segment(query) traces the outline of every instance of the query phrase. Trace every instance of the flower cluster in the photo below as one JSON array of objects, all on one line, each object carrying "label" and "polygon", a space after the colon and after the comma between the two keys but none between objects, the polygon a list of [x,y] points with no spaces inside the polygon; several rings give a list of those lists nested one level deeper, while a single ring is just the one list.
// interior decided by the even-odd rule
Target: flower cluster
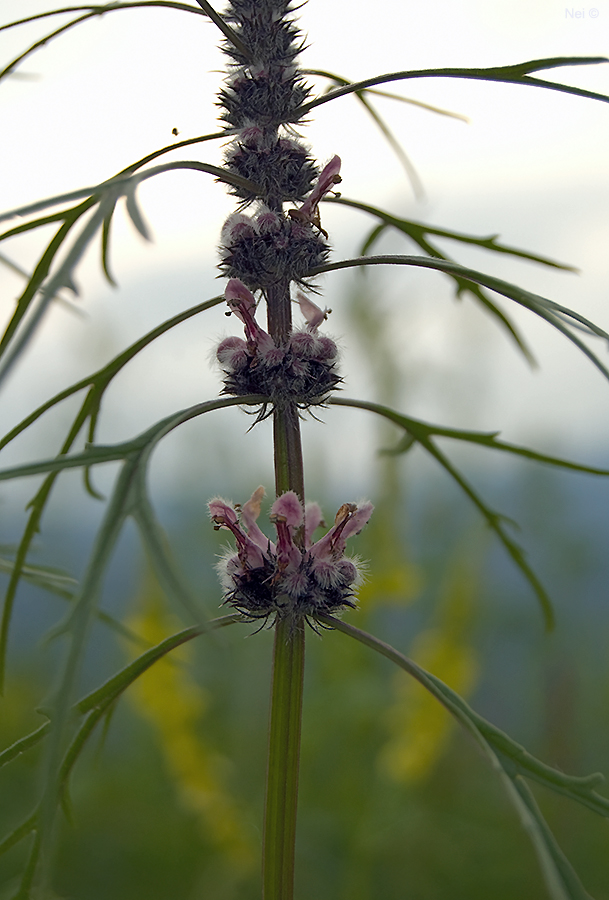
[{"label": "flower cluster", "polygon": [[[255,185],[255,190],[235,186],[234,193],[243,201],[239,210],[228,217],[221,232],[220,269],[229,280],[225,295],[231,310],[245,325],[245,340],[231,336],[220,343],[216,355],[224,373],[224,392],[237,396],[263,394],[274,407],[291,404],[303,409],[322,403],[341,380],[336,371],[337,349],[333,341],[317,331],[326,314],[303,296],[298,299],[307,324],[303,329],[286,334],[288,326],[278,335],[265,332],[255,321],[256,301],[252,292],[261,292],[268,302],[290,305],[290,284],[305,286],[312,270],[326,262],[330,250],[319,217],[319,203],[340,181],[340,157],[334,156],[320,172],[294,130],[298,109],[309,95],[295,62],[303,43],[290,16],[292,3],[281,0],[231,0],[225,16],[244,50],[227,42],[224,47],[232,61],[232,71],[219,99],[225,121],[237,132],[226,150],[226,167]],[[283,309],[284,321],[291,322],[289,310]],[[294,205],[285,211],[285,203]]]},{"label": "flower cluster", "polygon": [[321,172],[318,181],[305,202],[298,208],[288,210],[287,216],[280,212],[276,212],[262,203],[254,216],[237,213],[230,215],[223,227],[221,241],[221,268],[228,277],[237,278],[244,282],[251,290],[266,289],[280,281],[287,280],[303,284],[310,271],[327,260],[329,247],[324,238],[328,234],[322,229],[318,209],[321,199],[341,181],[339,173],[342,160],[335,155]]},{"label": "flower cluster", "polygon": [[301,202],[311,190],[319,171],[307,148],[295,136],[293,125],[298,119],[298,109],[309,96],[309,89],[295,63],[296,56],[302,48],[302,39],[290,15],[291,3],[284,0],[231,0],[225,16],[249,54],[248,59],[233,45],[226,41],[224,49],[231,59],[233,66],[225,88],[219,93],[219,104],[223,109],[222,117],[237,133],[226,154],[226,165],[229,170],[257,184],[260,192],[255,195],[243,188],[235,187],[232,191],[247,203],[261,198],[270,209],[280,210],[284,202]]},{"label": "flower cluster", "polygon": [[[257,203],[255,214],[247,216],[241,212],[231,215],[223,227],[220,266],[226,277],[239,279],[253,291],[267,289],[280,282],[303,283],[309,272],[326,261],[329,250],[317,211],[318,202],[339,180],[340,159],[336,157],[331,161],[332,175],[328,182],[328,166],[320,173],[311,155],[294,130],[299,108],[310,95],[295,61],[303,41],[290,17],[291,3],[284,0],[231,0],[225,16],[248,53],[247,57],[235,45],[225,42],[224,49],[232,60],[232,70],[225,87],[219,94],[219,105],[224,109],[222,117],[236,132],[225,153],[225,168],[256,185],[256,191],[235,185],[231,190],[245,205]],[[283,210],[284,203],[303,204],[286,215]]]},{"label": "flower cluster", "polygon": [[303,47],[302,37],[291,17],[292,0],[231,0],[224,15],[233,27],[234,32],[248,52],[247,58],[234,44],[227,41],[223,48],[232,61],[234,68],[232,75],[219,98],[220,104],[224,109],[223,118],[233,127],[241,128],[253,121],[270,128],[296,121],[299,108],[309,96],[309,90],[295,64],[295,58]]},{"label": "flower cluster", "polygon": [[302,294],[298,294],[298,301],[306,322],[305,329],[292,332],[286,346],[277,346],[270,335],[259,326],[255,319],[256,302],[248,288],[237,279],[230,279],[224,294],[231,311],[244,323],[245,339],[230,336],[222,341],[217,350],[217,358],[224,373],[224,393],[239,396],[250,394],[264,394],[275,406],[293,403],[301,409],[324,402],[328,394],[341,380],[335,369],[338,351],[333,339],[318,333],[318,327],[326,318],[327,310],[322,310]]},{"label": "flower cluster", "polygon": [[282,494],[272,505],[270,518],[276,529],[278,539],[274,543],[262,532],[257,523],[265,490],[260,486],[242,507],[217,498],[209,502],[209,510],[215,529],[225,528],[231,531],[236,541],[236,549],[230,548],[217,566],[225,595],[225,602],[240,611],[249,620],[264,620],[288,617],[309,619],[318,614],[332,614],[349,607],[354,608],[354,591],[361,579],[357,560],[345,556],[347,538],[359,533],[368,521],[373,511],[372,503],[345,503],[339,509],[333,525],[321,539],[313,544],[312,537],[316,529],[323,524],[321,511],[317,503],[307,504],[306,509],[293,491]]},{"label": "flower cluster", "polygon": [[240,279],[252,290],[264,290],[281,281],[292,281],[304,285],[309,272],[326,261],[329,253],[329,246],[320,234],[309,222],[271,211],[268,207],[262,204],[255,216],[249,216],[242,213],[233,213],[226,221],[222,230],[220,268],[227,277]]}]

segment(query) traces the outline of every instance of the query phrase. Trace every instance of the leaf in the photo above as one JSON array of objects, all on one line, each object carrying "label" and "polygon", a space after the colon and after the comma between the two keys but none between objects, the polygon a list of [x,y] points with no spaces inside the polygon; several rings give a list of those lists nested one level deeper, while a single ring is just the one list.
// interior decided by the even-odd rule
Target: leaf
[{"label": "leaf", "polygon": [[206,301],[180,313],[156,327],[130,346],[101,369],[64,390],[51,399],[40,406],[0,440],[0,450],[26,429],[51,408],[84,388],[91,386],[95,388],[100,402],[105,389],[126,364],[147,346],[172,328],[205,310],[224,302],[224,297],[220,296]]},{"label": "leaf", "polygon": [[126,206],[128,213],[135,228],[146,241],[151,241],[150,233],[139,208],[136,197],[136,192],[139,181],[134,181],[125,192]]},{"label": "leaf", "polygon": [[609,475],[609,470],[584,465],[533,451],[529,449],[497,440],[497,433],[484,433],[452,429],[431,425],[404,415],[376,403],[334,397],[329,400],[330,405],[364,409],[382,416],[405,430],[405,437],[392,452],[399,453],[407,451],[415,440],[439,463],[475,505],[533,589],[540,603],[548,630],[553,627],[554,618],[551,604],[545,589],[528,563],[523,549],[510,537],[502,523],[503,517],[489,507],[440,450],[432,439],[434,436],[445,437],[477,444],[524,457],[531,460],[571,470],[600,475]]},{"label": "leaf", "polygon": [[[368,253],[375,242],[385,228],[393,227],[404,234],[432,258],[451,260],[427,239],[429,235],[447,238],[463,243],[478,246],[485,249],[532,261],[544,265],[569,271],[577,271],[575,268],[532,253],[497,243],[498,235],[492,235],[488,237],[478,237],[402,218],[379,208],[345,198],[326,197],[325,202],[337,203],[366,212],[379,218],[382,224],[373,230],[365,242],[360,252],[362,256]],[[498,318],[532,366],[535,361],[529,349],[512,323],[499,308],[486,295],[479,286],[456,275],[451,275],[455,284],[457,297],[466,291],[486,307],[489,312]]]},{"label": "leaf", "polygon": [[[458,119],[467,123],[469,122],[468,117],[424,102],[392,93],[375,89],[364,89],[361,93],[384,97],[415,106],[440,115]],[[327,78],[339,85],[349,85],[353,83],[347,79],[334,73],[323,70],[315,69],[303,69],[303,74],[315,75]]]},{"label": "leaf", "polygon": [[[415,196],[420,199],[424,196],[424,191],[418,174],[407,154],[384,120],[370,102],[366,95],[368,91],[357,91],[355,95],[373,120],[397,156],[404,169],[413,189]],[[305,74],[319,75],[330,79],[340,85],[348,85],[352,82],[337,75],[320,70],[303,70]],[[417,101],[411,101],[406,98],[398,98],[399,99],[419,105]],[[435,113],[441,110],[434,109]],[[434,107],[426,107],[432,109]]]},{"label": "leaf", "polygon": [[[75,199],[90,198],[97,200],[114,195],[115,199],[128,193],[142,181],[169,171],[185,169],[214,175],[219,181],[246,189],[253,193],[260,193],[261,188],[253,182],[223,168],[195,160],[177,160],[147,169],[134,175],[133,170],[141,164],[132,165],[114,177],[96,185],[55,196],[0,213],[0,221],[29,215],[40,210],[63,204]],[[229,131],[224,131],[209,137],[217,138],[226,137]],[[177,145],[172,145],[161,152],[175,149]],[[198,142],[202,139],[194,139],[183,144]],[[65,215],[74,210],[66,210]]]},{"label": "leaf", "polygon": [[591,900],[572,867],[560,849],[555,839],[524,780],[535,771],[535,779],[551,790],[567,795],[570,799],[581,802],[601,815],[609,817],[609,802],[592,789],[603,777],[597,774],[584,778],[568,776],[538,761],[507,735],[475,713],[464,700],[436,677],[383,641],[332,616],[320,615],[315,618],[325,627],[341,631],[381,654],[403,669],[427,689],[469,732],[483,750],[500,776],[508,795],[533,843],[550,897],[554,900]]},{"label": "leaf", "polygon": [[102,269],[107,280],[112,287],[117,287],[117,283],[111,273],[109,263],[109,243],[112,217],[115,210],[115,205],[108,212],[103,221],[101,243],[101,257]]},{"label": "leaf", "polygon": [[384,255],[385,256],[364,257],[325,264],[312,269],[307,273],[307,277],[312,277],[329,271],[369,265],[402,265],[434,269],[459,278],[479,284],[505,296],[534,313],[552,325],[584,353],[609,381],[609,370],[587,346],[567,326],[564,321],[564,316],[584,325],[596,336],[609,340],[609,335],[602,329],[572,310],[562,307],[545,298],[527,291],[510,283],[465,267],[448,260],[414,256]]},{"label": "leaf", "polygon": [[37,812],[35,812],[6,836],[0,843],[0,855],[6,852],[34,831],[35,831],[37,822]]},{"label": "leaf", "polygon": [[243,620],[239,613],[234,613],[211,620],[205,623],[194,625],[175,633],[148,650],[111,677],[98,688],[88,694],[76,703],[74,708],[80,714],[86,714],[116,700],[134,681],[157,661],[176,648],[198,636]]},{"label": "leaf", "polygon": [[[417,440],[419,435],[429,438],[433,436],[445,437],[477,444],[493,449],[524,457],[530,460],[574,471],[603,476],[609,476],[609,469],[601,468],[573,462],[562,458],[540,453],[525,447],[497,440],[498,432],[483,432],[467,430],[453,429],[431,424],[409,417],[390,408],[379,404],[339,397],[329,399],[329,404],[364,409],[377,413],[406,430],[409,441],[406,447],[410,447],[410,439]],[[386,452],[404,452],[400,444],[395,450]]]},{"label": "leaf", "polygon": [[25,51],[11,61],[0,73],[0,80],[8,75],[12,74],[14,69],[25,59],[56,37],[66,32],[77,25],[95,16],[101,16],[113,11],[141,7],[167,7],[202,15],[200,11],[188,5],[170,0],[142,0],[142,2],[130,2],[126,3],[112,2],[102,5],[90,5],[67,7],[26,17],[9,23],[0,27],[1,31],[40,19],[63,13],[89,10],[91,11],[59,27],[34,43]]},{"label": "leaf", "polygon": [[195,405],[165,418],[134,439],[113,445],[95,445],[87,447],[84,451],[70,456],[61,454],[54,458],[0,470],[0,481],[50,472],[55,473],[66,469],[83,467],[125,459],[146,449],[150,449],[170,431],[189,420],[210,411],[236,405],[244,406],[260,404],[269,399],[263,395],[245,395],[238,397],[225,397]]},{"label": "leaf", "polygon": [[[219,167],[191,160],[187,161],[176,161],[153,167],[137,174],[126,172],[96,186],[34,203],[0,215],[0,220],[17,216],[27,215],[40,209],[86,195],[88,199],[78,206],[64,212],[61,217],[63,223],[44,252],[25,290],[17,302],[17,306],[0,343],[0,356],[5,353],[37,292],[42,291],[35,313],[26,324],[17,338],[10,365],[14,363],[19,355],[23,352],[43,317],[53,296],[63,287],[68,287],[77,293],[74,281],[74,271],[95,235],[102,229],[102,265],[107,260],[104,242],[107,238],[109,223],[119,197],[126,195],[128,211],[137,229],[147,238],[148,232],[135,201],[134,190],[139,183],[164,172],[183,169],[198,171],[214,175],[217,180],[247,188],[251,192],[258,194],[260,189],[252,182]],[[64,260],[55,273],[46,280],[51,266],[61,246],[80,217],[97,206],[95,210],[73,243]],[[0,377],[7,375],[5,370]]]},{"label": "leaf", "polygon": [[448,77],[527,85],[555,90],[605,102],[609,102],[608,96],[578,88],[529,77],[529,73],[545,69],[569,66],[598,64],[609,61],[603,57],[557,57],[530,61],[510,66],[482,68],[450,68],[398,71],[377,76],[341,87],[301,105],[292,116],[294,122],[318,106],[342,96],[364,90],[374,86],[400,80],[433,77]]},{"label": "leaf", "polygon": [[50,722],[47,721],[34,731],[17,741],[0,753],[0,768],[17,758],[23,753],[40,742],[50,730]]},{"label": "leaf", "polygon": [[[73,595],[73,589],[77,584],[76,580],[63,571],[52,567],[30,564],[23,564],[22,569],[22,577],[31,583],[66,599],[71,599]],[[11,574],[15,566],[14,560],[0,556],[0,572]]]},{"label": "leaf", "polygon": [[143,479],[139,480],[137,506],[134,512],[134,517],[139,533],[150,563],[162,588],[173,601],[182,606],[196,620],[201,619],[201,611],[200,606],[183,580],[171,556],[168,541],[160,525],[157,520],[145,490]]},{"label": "leaf", "polygon": [[[126,363],[150,343],[166,331],[201,311],[223,302],[224,298],[218,297],[185,311],[170,319],[144,336],[90,378],[81,381],[57,395],[29,416],[0,442],[0,449],[20,433],[52,406],[93,382],[93,387],[85,399],[62,447],[59,459],[65,458],[94,404],[96,393],[99,401],[105,388]],[[2,692],[8,635],[14,602],[22,570],[32,540],[38,530],[41,517],[58,473],[64,467],[60,464],[51,466],[51,472],[30,504],[31,512],[19,546],[5,597],[0,628],[0,694]],[[86,452],[82,462],[86,468],[92,458]],[[47,466],[43,471],[49,471]]]},{"label": "leaf", "polygon": [[380,219],[384,224],[404,233],[431,256],[440,259],[446,259],[439,249],[430,244],[426,239],[429,234],[450,239],[458,242],[477,246],[495,252],[509,255],[566,271],[574,272],[578,271],[575,267],[516,248],[498,243],[498,235],[493,235],[486,237],[479,237],[407,219],[397,216],[379,208],[343,197],[335,197],[327,196],[323,202],[339,204],[363,211]]}]

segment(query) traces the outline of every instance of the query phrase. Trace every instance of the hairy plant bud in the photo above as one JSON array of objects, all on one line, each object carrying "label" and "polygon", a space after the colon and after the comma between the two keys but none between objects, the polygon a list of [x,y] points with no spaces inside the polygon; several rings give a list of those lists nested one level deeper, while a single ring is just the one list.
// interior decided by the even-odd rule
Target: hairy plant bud
[{"label": "hairy plant bud", "polygon": [[330,250],[329,246],[312,224],[277,214],[275,219],[270,219],[266,210],[261,224],[258,218],[251,219],[241,214],[233,214],[227,221],[222,231],[222,239],[220,268],[227,277],[239,279],[252,290],[266,289],[281,281],[287,280],[305,284],[309,272],[326,261]]},{"label": "hairy plant bud", "polygon": [[[311,190],[319,172],[306,147],[292,139],[278,137],[275,132],[265,141],[262,129],[247,128],[231,146],[226,155],[226,166],[229,171],[257,184],[261,190],[261,194],[269,205],[277,208],[284,202],[302,201]],[[239,186],[230,189],[233,194],[248,202],[256,199],[257,195]]]}]

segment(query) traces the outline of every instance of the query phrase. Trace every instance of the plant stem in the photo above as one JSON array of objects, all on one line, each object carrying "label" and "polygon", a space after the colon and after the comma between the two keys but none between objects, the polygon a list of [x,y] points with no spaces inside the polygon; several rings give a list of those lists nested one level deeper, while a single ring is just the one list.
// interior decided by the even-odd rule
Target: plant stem
[{"label": "plant stem", "polygon": [[[289,615],[278,619],[275,628],[269,731],[269,744],[263,840],[263,900],[293,900],[294,866],[304,670],[305,632],[304,621]],[[298,409],[292,404],[274,407],[273,429],[276,495],[293,489],[304,503],[304,478]],[[267,292],[268,324],[269,332],[277,345],[286,343],[291,331],[291,302],[288,281],[276,285]]]},{"label": "plant stem", "polygon": [[276,492],[277,496],[289,490],[294,490],[304,503],[304,484],[302,450],[298,412],[293,404],[282,408],[275,407],[273,418],[274,458],[275,462]]},{"label": "plant stem", "polygon": [[278,621],[275,631],[269,736],[269,748],[263,846],[263,900],[289,900],[293,897],[296,824],[304,666],[304,623],[301,619],[296,625],[291,619],[285,618]]}]

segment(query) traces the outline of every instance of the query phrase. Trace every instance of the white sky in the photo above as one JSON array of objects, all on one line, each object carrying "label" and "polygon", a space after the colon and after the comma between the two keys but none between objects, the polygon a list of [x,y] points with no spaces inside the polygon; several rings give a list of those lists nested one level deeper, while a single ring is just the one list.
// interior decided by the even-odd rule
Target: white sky
[{"label": "white sky", "polygon": [[[316,109],[305,135],[322,161],[337,152],[343,160],[343,194],[433,224],[480,235],[500,233],[504,242],[577,265],[581,275],[564,274],[446,243],[442,248],[457,259],[573,307],[609,330],[608,175],[609,105],[543,90],[442,79],[393,84],[389,89],[469,116],[470,125],[385,99],[377,102],[416,167],[427,195],[416,203],[397,160],[352,97]],[[164,9],[114,12],[62,35],[23,64],[21,74],[0,84],[0,210],[101,181],[147,153],[170,143],[174,126],[182,139],[218,129],[214,101],[223,65],[216,28],[203,18]],[[527,313],[515,315],[543,367],[532,373],[494,324],[468,300],[455,304],[442,275],[401,269],[398,278],[377,271],[369,281],[381,315],[391,318],[392,346],[403,355],[410,414],[456,426],[503,429],[505,437],[601,455],[609,434],[609,383],[562,338]],[[218,292],[214,269],[219,228],[234,204],[211,177],[191,172],[162,175],[140,188],[140,202],[154,234],[154,244],[144,244],[120,214],[113,232],[112,262],[122,290],[113,292],[100,278],[97,245],[79,274],[85,320],[57,307],[49,317],[31,355],[13,375],[0,406],[2,433],[36,404],[98,366],[163,319]],[[301,60],[304,67],[329,69],[351,79],[407,68],[502,65],[551,56],[600,56],[609,54],[609,3],[573,8],[551,0],[427,0],[426,4],[397,0],[374,3],[309,0],[300,17],[310,45]],[[219,310],[165,338],[111,389],[100,439],[125,439],[167,413],[218,393],[218,379],[207,363],[215,340],[235,329]],[[343,337],[347,396],[372,391],[341,312],[352,277],[333,275],[324,280],[325,302],[334,309],[329,331]],[[372,433],[371,421],[336,411],[325,416],[337,428],[307,436],[313,456],[330,433],[336,461],[327,463],[330,477],[344,474],[344,453],[353,453],[353,429]],[[372,219],[332,207],[323,214],[339,257],[352,256]],[[609,94],[609,65],[552,70],[539,75]],[[7,61],[66,16],[0,33],[0,60]],[[167,464],[178,480],[184,459],[200,456],[199,435],[187,430],[167,449]],[[4,242],[0,251],[29,269],[43,245],[39,237]],[[49,0],[0,0],[0,17],[3,22],[53,8]],[[0,267],[0,317],[8,317],[22,282]],[[220,162],[220,146],[211,143],[181,151],[181,158]],[[223,461],[238,456],[231,439],[215,433],[204,447],[222,451]],[[353,471],[365,466],[374,439],[362,438]],[[378,247],[395,252],[416,252],[411,245],[394,240]],[[248,436],[251,446],[268,449],[268,432]],[[243,432],[237,412],[225,416]],[[595,348],[607,364],[609,355],[599,342]]]}]

